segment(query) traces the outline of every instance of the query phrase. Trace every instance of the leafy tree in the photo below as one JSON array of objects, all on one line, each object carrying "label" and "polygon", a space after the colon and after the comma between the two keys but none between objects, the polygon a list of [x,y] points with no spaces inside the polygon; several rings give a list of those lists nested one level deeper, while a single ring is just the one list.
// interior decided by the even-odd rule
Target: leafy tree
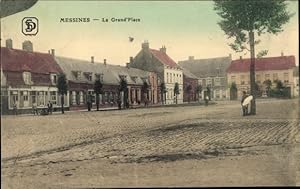
[{"label": "leafy tree", "polygon": [[263,83],[266,87],[267,96],[269,97],[270,96],[270,92],[272,84],[272,82],[269,78],[267,81],[266,79]]},{"label": "leafy tree", "polygon": [[200,98],[199,97],[202,92],[202,85],[198,85],[196,89],[196,91],[198,95],[198,99],[200,100]]},{"label": "leafy tree", "polygon": [[164,82],[163,81],[160,85],[161,97],[162,104],[164,104],[164,97],[167,92],[166,87]]},{"label": "leafy tree", "polygon": [[192,90],[192,86],[190,85],[189,84],[186,88],[186,91],[188,95],[188,103],[190,103],[190,95]]},{"label": "leafy tree", "polygon": [[[260,40],[255,40],[255,34],[257,38],[262,34],[266,33],[277,34],[283,31],[282,27],[290,20],[292,14],[287,11],[287,3],[283,0],[251,0],[247,1],[241,0],[214,0],[215,4],[214,8],[219,16],[221,17],[221,21],[218,23],[221,28],[229,38],[234,38],[234,42],[228,45],[235,51],[238,52],[242,52],[246,50],[250,51],[251,60],[250,67],[250,91],[254,98],[251,102],[251,113],[252,115],[256,114],[255,91],[255,45],[259,44]],[[267,51],[257,54],[260,56],[265,55]],[[246,47],[250,44],[250,48]]]},{"label": "leafy tree", "polygon": [[145,106],[146,104],[148,99],[147,94],[148,94],[149,86],[147,82],[145,81],[143,82],[142,91],[144,98]]},{"label": "leafy tree", "polygon": [[178,94],[180,94],[179,90],[179,86],[178,82],[176,82],[174,88],[174,93],[176,97],[176,103],[177,105],[177,100]]},{"label": "leafy tree", "polygon": [[65,74],[63,73],[62,73],[58,75],[57,86],[58,90],[58,94],[61,95],[61,109],[63,115],[64,113],[64,95],[66,95],[68,91],[68,86]]},{"label": "leafy tree", "polygon": [[[119,92],[123,92],[123,104],[124,110],[127,106],[128,101],[127,103],[128,96],[128,94],[127,81],[123,78],[121,78],[119,88]],[[119,94],[120,96],[120,93]]]},{"label": "leafy tree", "polygon": [[283,83],[281,82],[283,81],[277,80],[275,81],[276,85],[276,89],[278,90],[282,90],[284,87]]},{"label": "leafy tree", "polygon": [[103,86],[100,80],[101,79],[97,79],[96,81],[95,79],[94,87],[94,91],[96,95],[96,101],[97,111],[99,111],[99,103],[100,99],[99,98],[99,94],[103,93],[102,92],[102,88]]}]

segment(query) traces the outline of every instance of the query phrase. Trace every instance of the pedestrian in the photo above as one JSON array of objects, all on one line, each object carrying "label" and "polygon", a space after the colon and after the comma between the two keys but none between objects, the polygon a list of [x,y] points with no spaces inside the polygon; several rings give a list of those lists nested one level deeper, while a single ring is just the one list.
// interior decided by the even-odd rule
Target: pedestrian
[{"label": "pedestrian", "polygon": [[48,101],[47,108],[47,112],[50,113],[50,101]]},{"label": "pedestrian", "polygon": [[205,97],[205,106],[209,106],[208,105],[209,98],[207,94]]},{"label": "pedestrian", "polygon": [[32,107],[33,109],[33,113],[34,115],[38,115],[37,104],[35,103],[34,102]]},{"label": "pedestrian", "polygon": [[14,115],[17,115],[17,103],[15,101],[13,104],[13,111]]},{"label": "pedestrian", "polygon": [[248,105],[243,106],[244,99],[245,100],[248,96],[246,93],[246,91],[243,91],[241,102],[242,109],[243,115],[244,116],[248,115]]},{"label": "pedestrian", "polygon": [[51,101],[49,101],[50,105],[50,114],[52,114],[53,110],[53,105]]},{"label": "pedestrian", "polygon": [[120,111],[121,109],[121,99],[119,95],[117,100],[118,108]]},{"label": "pedestrian", "polygon": [[88,107],[88,111],[91,111],[91,103],[92,105],[91,99],[91,95],[88,95],[87,103]]}]

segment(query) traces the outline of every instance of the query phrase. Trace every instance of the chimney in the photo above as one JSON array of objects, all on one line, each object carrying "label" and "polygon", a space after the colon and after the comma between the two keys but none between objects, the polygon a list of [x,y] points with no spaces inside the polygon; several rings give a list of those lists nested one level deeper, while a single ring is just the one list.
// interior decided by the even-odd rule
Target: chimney
[{"label": "chimney", "polygon": [[106,59],[104,59],[104,65],[106,65]]},{"label": "chimney", "polygon": [[190,60],[194,60],[194,56],[189,56],[188,59]]},{"label": "chimney", "polygon": [[231,61],[232,59],[232,54],[230,52],[229,57]]},{"label": "chimney", "polygon": [[281,56],[284,56],[284,54],[282,50],[281,52]]},{"label": "chimney", "polygon": [[55,49],[51,49],[51,54],[54,58],[55,54]]},{"label": "chimney", "polygon": [[94,63],[94,56],[91,56],[91,63]]},{"label": "chimney", "polygon": [[146,39],[143,44],[142,42],[142,49],[146,49],[144,50],[149,49],[149,43]]},{"label": "chimney", "polygon": [[126,68],[128,68],[129,70],[130,66],[129,64],[131,63],[126,63]]},{"label": "chimney", "polygon": [[242,56],[240,56],[240,60],[242,60]]},{"label": "chimney", "polygon": [[160,47],[160,52],[165,53],[166,53],[166,47],[164,46],[163,45],[161,49]]},{"label": "chimney", "polygon": [[23,50],[32,52],[33,50],[33,45],[31,41],[27,40],[28,41],[24,41],[22,44],[22,48]]},{"label": "chimney", "polygon": [[48,54],[51,54],[51,50],[48,50]]},{"label": "chimney", "polygon": [[6,42],[6,47],[12,49],[13,47],[13,43],[12,39],[7,39]]}]

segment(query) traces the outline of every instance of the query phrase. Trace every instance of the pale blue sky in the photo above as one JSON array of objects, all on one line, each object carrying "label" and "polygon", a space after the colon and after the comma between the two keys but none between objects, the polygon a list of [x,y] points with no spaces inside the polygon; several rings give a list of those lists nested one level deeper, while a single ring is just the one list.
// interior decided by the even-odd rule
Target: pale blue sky
[{"label": "pale blue sky", "polygon": [[[30,9],[2,19],[1,45],[4,45],[6,38],[12,38],[14,43],[14,48],[21,48],[21,43],[25,40],[30,40],[33,42],[35,51],[46,52],[51,48],[55,49],[57,55],[65,56],[89,60],[91,56],[95,56],[95,61],[102,61],[105,57],[109,63],[123,65],[129,60],[129,56],[135,56],[141,48],[141,44],[144,40],[148,40],[151,48],[159,49],[162,45],[166,46],[168,54],[177,62],[183,60],[192,55],[196,58],[206,58],[222,56],[227,56],[230,52],[235,59],[241,55],[232,51],[227,44],[230,42],[217,24],[219,18],[213,9],[213,1],[185,1],[181,2],[161,1],[143,1],[139,2],[131,1],[114,1],[110,2],[100,1],[38,1],[36,5]],[[296,14],[286,26],[284,27],[285,31],[277,36],[270,35],[266,35],[262,38],[263,42],[257,47],[257,53],[259,49],[269,49],[269,56],[279,56],[282,50],[287,55],[295,55],[298,63],[298,1],[289,2],[289,9]],[[104,23],[100,21],[87,23],[60,23],[60,18],[69,17],[110,18],[114,17],[118,18],[129,17],[140,18],[142,22],[136,23]],[[39,33],[33,37],[24,36],[21,32],[21,20],[27,16],[36,16],[39,20]],[[127,42],[130,35],[136,39],[131,43]],[[247,53],[246,57],[250,57]]]}]

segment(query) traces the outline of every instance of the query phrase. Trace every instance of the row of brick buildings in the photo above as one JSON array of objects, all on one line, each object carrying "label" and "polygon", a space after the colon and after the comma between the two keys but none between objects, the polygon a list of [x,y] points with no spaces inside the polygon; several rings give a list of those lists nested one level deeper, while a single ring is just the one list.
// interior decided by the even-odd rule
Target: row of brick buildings
[{"label": "row of brick buildings", "polygon": [[[199,78],[198,83],[203,87],[201,98],[208,94],[213,100],[235,99],[242,96],[243,91],[250,93],[250,59],[241,58],[233,61],[230,54],[229,56],[206,59],[195,59],[191,55],[187,60],[179,61],[179,65],[183,68],[187,69]],[[256,71],[255,79],[262,94],[266,94],[266,86],[263,81],[270,80],[272,84],[271,88],[275,88],[276,80],[281,81],[285,87],[289,89],[290,95],[291,97],[295,97],[299,96],[299,67],[296,65],[294,56],[284,56],[282,52],[281,56],[275,57],[256,58],[255,63],[255,73]],[[236,85],[237,90],[233,91],[237,94],[230,94],[233,93],[230,89],[233,83]]]},{"label": "row of brick buildings", "polygon": [[[95,62],[93,55],[89,61],[57,56],[56,57],[54,48],[47,53],[33,52],[33,44],[29,41],[24,41],[22,50],[13,48],[12,40],[6,40],[6,47],[1,47],[1,111],[8,114],[13,112],[13,108],[16,107],[20,113],[30,113],[33,107],[44,108],[49,101],[53,104],[54,110],[60,108],[61,103],[56,85],[59,74],[65,73],[68,84],[68,92],[64,100],[66,109],[72,110],[86,108],[87,104],[88,95],[92,95],[95,103],[94,84],[96,79],[99,79],[103,85],[102,92],[100,96],[100,107],[117,106],[117,102],[120,84],[121,79],[126,79],[128,87],[128,102],[130,106],[141,105],[146,101],[151,104],[156,104],[161,103],[170,104],[175,103],[175,96],[174,91],[175,83],[178,83],[180,93],[177,96],[177,103],[183,103],[183,92],[184,78],[188,79],[183,74],[182,70],[166,53],[166,49],[163,48],[159,50],[150,49],[148,43],[143,43],[141,51],[135,58],[131,57],[128,63],[124,66],[108,64],[106,59],[101,62]],[[139,67],[145,63],[150,67],[154,64],[153,69],[146,69]],[[146,82],[149,87],[147,93],[143,92],[143,87]],[[162,92],[161,84],[165,82],[165,87],[166,91]],[[146,56],[147,62],[141,61],[140,56]]]},{"label": "row of brick buildings", "polygon": [[[124,66],[108,64],[106,59],[101,62],[95,62],[93,55],[89,61],[57,56],[56,57],[54,49],[46,53],[33,52],[33,44],[29,41],[24,41],[22,50],[13,49],[12,40],[6,40],[6,47],[1,47],[1,109],[3,113],[11,113],[15,104],[20,112],[30,112],[34,105],[43,109],[50,100],[54,106],[54,110],[60,108],[60,100],[56,86],[58,74],[63,73],[66,75],[68,86],[68,92],[65,96],[65,105],[67,109],[79,109],[86,108],[87,100],[87,96],[91,94],[94,98],[94,83],[96,79],[100,79],[103,85],[103,91],[100,97],[100,103],[101,107],[116,106],[119,93],[119,87],[121,79],[126,79],[128,86],[128,101],[130,106],[140,105],[146,101],[151,104],[158,104],[163,102],[168,104],[179,103],[193,101],[197,101],[207,95],[214,100],[223,100],[230,99],[231,94],[229,89],[233,82],[237,85],[237,92],[236,96],[241,96],[241,91],[249,91],[250,87],[249,76],[250,59],[246,59],[232,60],[231,56],[206,59],[195,59],[191,56],[186,60],[176,63],[172,58],[167,55],[167,50],[164,46],[158,50],[150,48],[147,41],[142,43],[142,47],[135,57],[130,57],[129,62]],[[277,57],[261,58],[256,60],[256,79],[259,84],[263,86],[263,81],[269,79],[273,81],[280,80],[291,89],[292,96],[299,96],[299,71],[295,64],[295,56],[282,56]],[[143,86],[146,82],[149,87],[148,91],[144,94]],[[174,88],[177,84],[179,94],[175,94]],[[202,89],[199,94],[199,85]],[[165,87],[161,88],[163,82]]]}]

